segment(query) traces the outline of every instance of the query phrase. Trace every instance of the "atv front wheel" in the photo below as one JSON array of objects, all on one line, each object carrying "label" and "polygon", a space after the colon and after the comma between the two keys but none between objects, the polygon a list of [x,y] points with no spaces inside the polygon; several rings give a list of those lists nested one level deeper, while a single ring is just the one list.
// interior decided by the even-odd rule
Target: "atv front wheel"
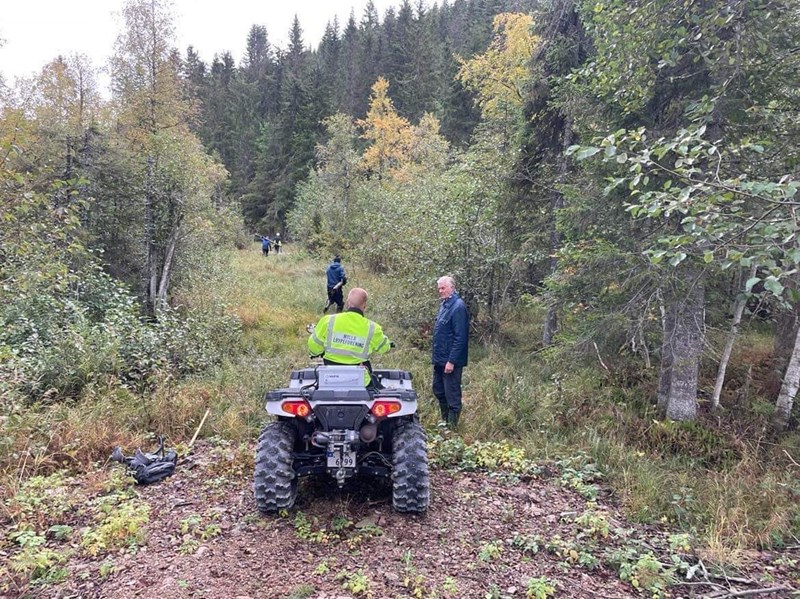
[{"label": "atv front wheel", "polygon": [[393,507],[399,512],[425,512],[428,508],[430,496],[430,486],[426,443],[424,430],[418,422],[410,422],[395,431],[393,439],[393,469],[392,473],[393,489]]},{"label": "atv front wheel", "polygon": [[274,513],[282,509],[288,509],[294,506],[297,494],[297,478],[293,468],[293,457],[292,453],[296,435],[294,427],[284,422],[272,422],[265,426],[259,438],[255,457],[254,490],[256,504],[259,510],[264,513]]}]

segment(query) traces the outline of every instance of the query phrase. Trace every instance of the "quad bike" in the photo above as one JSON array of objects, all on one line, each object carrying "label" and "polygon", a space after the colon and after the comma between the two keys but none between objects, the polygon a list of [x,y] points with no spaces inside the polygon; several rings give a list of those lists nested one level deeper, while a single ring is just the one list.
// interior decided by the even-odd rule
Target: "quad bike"
[{"label": "quad bike", "polygon": [[324,476],[342,488],[346,481],[357,476],[391,478],[393,508],[400,512],[423,512],[428,508],[430,493],[426,440],[417,415],[417,396],[411,385],[411,373],[400,370],[374,370],[372,376],[377,388],[365,388],[363,366],[320,366],[293,371],[289,387],[268,392],[265,398],[267,412],[278,419],[265,425],[260,435],[255,456],[254,490],[257,507],[261,512],[272,513],[292,507],[296,501],[298,478],[311,475]]}]

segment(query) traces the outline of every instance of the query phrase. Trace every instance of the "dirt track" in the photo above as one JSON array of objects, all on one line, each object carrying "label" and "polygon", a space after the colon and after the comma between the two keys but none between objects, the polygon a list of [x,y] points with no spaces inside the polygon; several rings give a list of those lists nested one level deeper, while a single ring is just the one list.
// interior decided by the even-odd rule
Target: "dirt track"
[{"label": "dirt track", "polygon": [[[263,517],[255,511],[248,463],[240,456],[199,444],[193,457],[182,462],[173,478],[136,490],[151,506],[147,545],[134,555],[122,554],[96,560],[74,559],[68,564],[70,575],[67,582],[28,593],[29,597],[181,598],[208,597],[217,599],[272,598],[484,598],[527,597],[528,580],[546,576],[557,597],[612,598],[644,596],[606,567],[587,568],[566,545],[600,553],[629,533],[656,544],[666,536],[662,531],[629,528],[615,509],[601,501],[598,510],[605,514],[612,530],[627,531],[602,538],[574,520],[588,509],[586,500],[552,479],[510,480],[484,473],[432,471],[432,506],[425,517],[404,515],[393,512],[388,488],[346,488],[343,492],[317,483],[303,482],[297,509],[281,517]],[[564,544],[561,549],[551,546],[557,534]],[[99,576],[100,564],[114,564]]]}]

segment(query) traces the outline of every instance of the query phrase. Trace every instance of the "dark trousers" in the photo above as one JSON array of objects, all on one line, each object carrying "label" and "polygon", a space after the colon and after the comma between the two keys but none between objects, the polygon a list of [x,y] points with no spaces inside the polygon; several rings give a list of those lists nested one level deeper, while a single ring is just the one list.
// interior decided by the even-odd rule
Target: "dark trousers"
[{"label": "dark trousers", "polygon": [[336,304],[339,312],[343,310],[344,303],[342,287],[336,288],[338,289],[328,288],[327,291],[328,299],[324,310],[326,311],[332,304]]},{"label": "dark trousers", "polygon": [[432,390],[439,403],[442,419],[452,426],[457,425],[462,407],[462,392],[461,387],[463,367],[455,366],[453,372],[448,374],[444,373],[444,365],[433,364],[433,377]]}]

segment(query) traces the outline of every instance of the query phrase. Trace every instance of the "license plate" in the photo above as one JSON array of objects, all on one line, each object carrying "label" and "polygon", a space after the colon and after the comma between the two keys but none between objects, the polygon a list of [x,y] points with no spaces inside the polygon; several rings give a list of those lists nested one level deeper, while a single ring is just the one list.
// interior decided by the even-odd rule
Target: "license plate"
[{"label": "license plate", "polygon": [[356,465],[356,451],[342,452],[337,451],[327,456],[327,466],[331,468],[354,468]]}]

